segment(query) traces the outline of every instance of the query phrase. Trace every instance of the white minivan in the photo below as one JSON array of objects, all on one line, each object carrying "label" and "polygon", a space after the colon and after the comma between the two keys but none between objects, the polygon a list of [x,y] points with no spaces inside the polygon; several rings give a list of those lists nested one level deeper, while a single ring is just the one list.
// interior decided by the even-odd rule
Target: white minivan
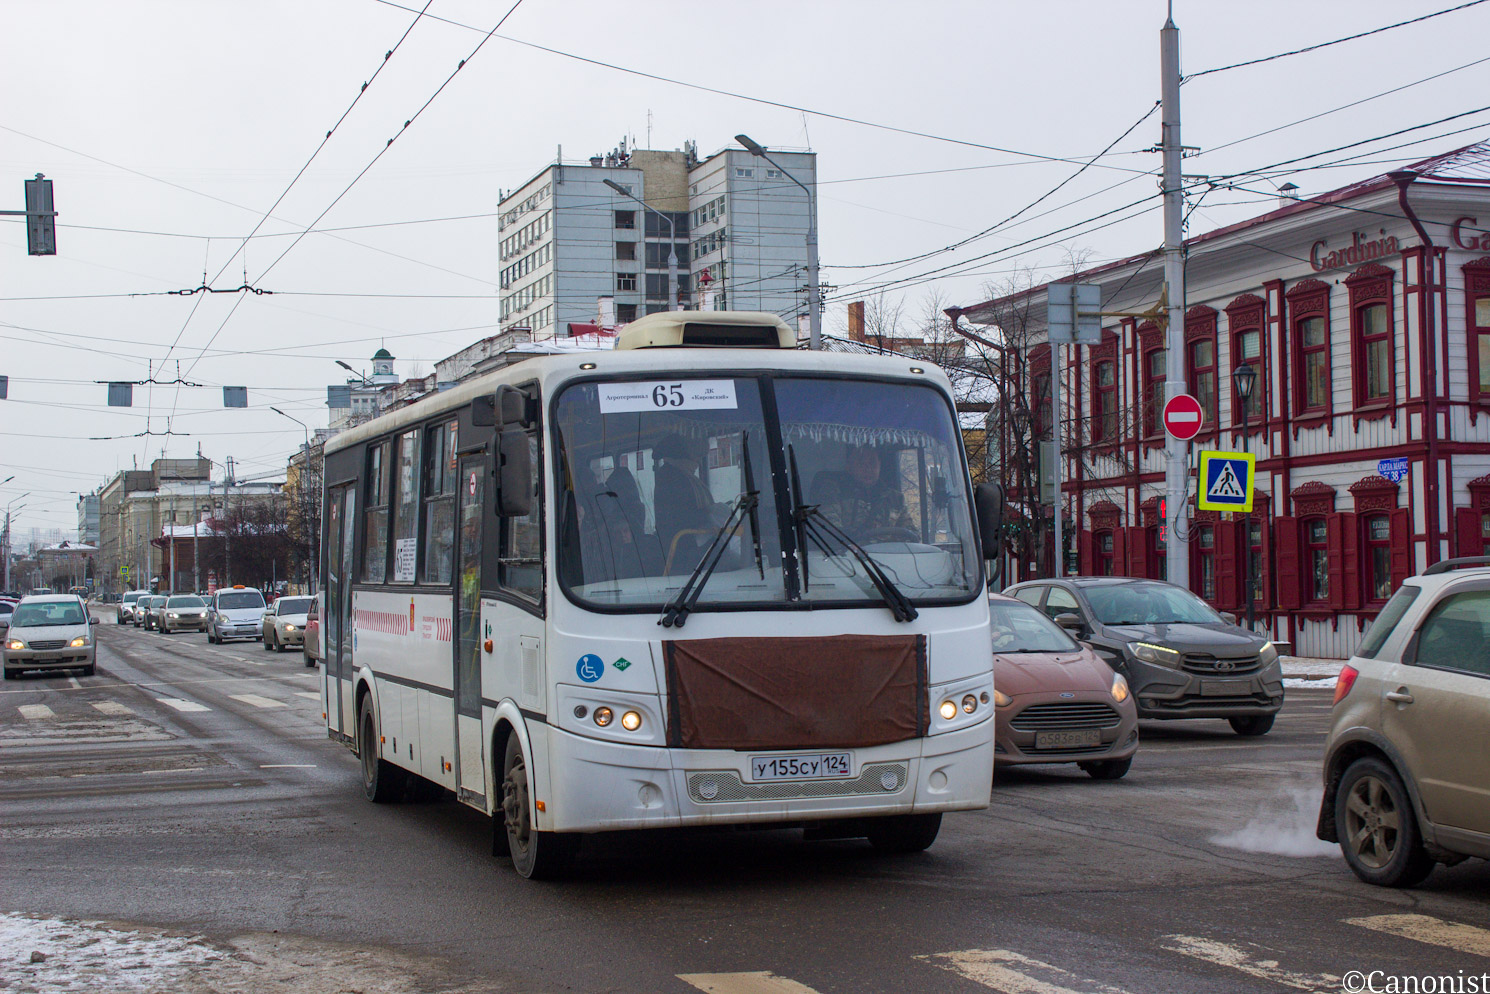
[{"label": "white minivan", "polygon": [[206,632],[209,642],[220,643],[231,638],[247,638],[256,640],[262,637],[261,626],[266,604],[261,592],[254,588],[235,586],[218,589],[210,598]]}]

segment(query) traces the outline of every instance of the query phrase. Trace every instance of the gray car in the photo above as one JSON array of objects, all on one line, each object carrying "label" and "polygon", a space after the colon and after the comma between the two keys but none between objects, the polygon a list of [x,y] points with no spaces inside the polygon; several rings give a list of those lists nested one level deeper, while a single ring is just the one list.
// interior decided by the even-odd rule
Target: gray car
[{"label": "gray car", "polygon": [[179,631],[198,631],[205,632],[207,628],[207,603],[201,598],[194,595],[170,595],[160,612],[159,629],[164,635]]},{"label": "gray car", "polygon": [[81,669],[84,675],[93,675],[95,671],[95,642],[93,628],[99,619],[90,617],[82,600],[73,595],[34,595],[23,599],[16,607],[3,641],[3,677],[9,680],[24,670]]},{"label": "gray car", "polygon": [[1136,700],[1140,719],[1225,718],[1239,735],[1254,736],[1267,733],[1285,697],[1277,648],[1266,638],[1228,620],[1187,589],[1163,581],[1117,577],[1070,577],[1016,584],[1003,592],[1038,608],[1090,646],[1115,670],[1125,676]]}]

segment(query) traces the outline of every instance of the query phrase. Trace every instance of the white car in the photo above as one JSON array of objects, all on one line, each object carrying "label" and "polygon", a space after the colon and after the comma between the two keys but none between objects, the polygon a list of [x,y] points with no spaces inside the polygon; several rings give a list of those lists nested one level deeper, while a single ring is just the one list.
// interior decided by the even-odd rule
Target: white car
[{"label": "white car", "polygon": [[89,617],[85,603],[75,595],[29,595],[16,606],[3,642],[3,676],[7,681],[26,669],[81,669],[84,675],[93,675],[95,671],[95,642],[92,627],[99,619]]},{"label": "white car", "polygon": [[133,623],[136,616],[137,602],[141,597],[149,596],[150,590],[132,590],[123,594],[117,610],[116,623],[120,624]]},{"label": "white car", "polygon": [[308,596],[283,596],[265,611],[262,621],[262,632],[263,646],[266,651],[274,649],[282,652],[294,647],[304,645],[307,614],[315,598]]},{"label": "white car", "polygon": [[254,588],[236,586],[220,589],[213,594],[209,605],[206,630],[208,642],[221,643],[230,638],[244,638],[257,640],[262,638],[261,622],[266,606],[261,592]]}]

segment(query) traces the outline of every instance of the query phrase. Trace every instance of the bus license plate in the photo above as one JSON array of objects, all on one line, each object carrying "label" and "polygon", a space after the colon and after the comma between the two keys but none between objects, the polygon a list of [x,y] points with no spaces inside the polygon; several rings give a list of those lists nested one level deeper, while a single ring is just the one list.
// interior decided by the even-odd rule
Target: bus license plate
[{"label": "bus license plate", "polygon": [[794,780],[850,778],[852,765],[851,752],[785,756],[754,756],[750,758],[750,778],[752,782]]},{"label": "bus license plate", "polygon": [[1101,732],[1095,728],[1087,730],[1047,731],[1037,732],[1035,746],[1036,750],[1053,749],[1089,748],[1101,745]]}]

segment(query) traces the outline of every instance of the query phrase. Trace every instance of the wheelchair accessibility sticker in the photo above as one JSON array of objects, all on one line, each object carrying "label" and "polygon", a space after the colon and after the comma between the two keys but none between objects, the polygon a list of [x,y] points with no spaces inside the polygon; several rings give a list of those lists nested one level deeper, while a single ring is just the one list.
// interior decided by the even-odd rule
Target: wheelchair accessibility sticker
[{"label": "wheelchair accessibility sticker", "polygon": [[588,654],[578,660],[576,670],[578,677],[586,683],[593,683],[599,680],[603,674],[605,663],[598,655]]}]

